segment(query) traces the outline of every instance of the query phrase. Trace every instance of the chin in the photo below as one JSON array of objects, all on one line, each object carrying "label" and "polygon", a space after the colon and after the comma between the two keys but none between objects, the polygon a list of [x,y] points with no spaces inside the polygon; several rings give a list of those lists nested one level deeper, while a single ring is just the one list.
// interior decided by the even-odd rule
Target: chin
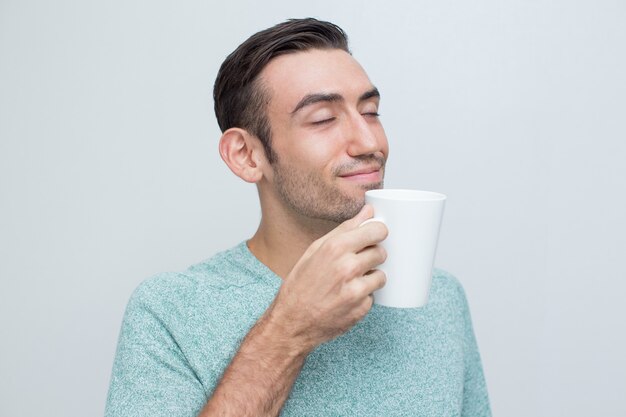
[{"label": "chin", "polygon": [[384,188],[384,181],[381,181],[376,183],[364,184],[362,185],[362,189],[365,191],[371,190],[382,189]]},{"label": "chin", "polygon": [[350,196],[351,196],[355,199],[359,199],[363,201],[365,197],[365,193],[370,190],[383,189],[383,185],[382,181],[377,183],[369,183],[359,184],[358,186],[354,187],[349,191],[344,194]]}]

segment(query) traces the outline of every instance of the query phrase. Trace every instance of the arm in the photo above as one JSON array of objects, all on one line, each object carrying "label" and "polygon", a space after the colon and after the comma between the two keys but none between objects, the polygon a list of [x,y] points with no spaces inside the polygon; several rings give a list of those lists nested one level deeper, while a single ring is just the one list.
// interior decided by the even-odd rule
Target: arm
[{"label": "arm", "polygon": [[[277,415],[283,406],[308,354],[318,345],[347,331],[370,310],[372,302],[371,292],[384,285],[385,277],[381,271],[370,271],[385,260],[384,250],[378,244],[386,235],[386,228],[378,221],[359,227],[364,220],[372,215],[372,208],[367,208],[356,217],[344,223],[311,245],[284,281],[274,301],[247,335],[215,387],[205,387],[193,370],[177,342],[160,305],[164,296],[160,279],[146,281],[135,291],[128,304],[121,330],[105,412],[106,417],[271,416]],[[207,403],[207,388],[210,397]]]},{"label": "arm", "polygon": [[463,308],[464,324],[465,374],[464,379],[463,402],[462,417],[490,417],[491,413],[487,389],[480,357],[480,355],[473,329],[470,312],[465,293],[460,285],[459,288]]},{"label": "arm", "polygon": [[105,417],[141,417],[145,416],[182,417],[196,416],[206,401],[205,389],[189,364],[168,326],[158,302],[162,288],[161,281],[170,279],[169,274],[163,274],[143,283],[135,290],[128,303],[122,324],[112,372],[105,413]]},{"label": "arm", "polygon": [[285,402],[309,352],[308,349],[294,341],[284,337],[283,330],[272,320],[271,307],[254,326],[245,338],[218,385],[199,417],[218,416],[277,416]]},{"label": "arm", "polygon": [[347,221],[311,245],[285,280],[271,306],[247,335],[199,417],[222,416],[275,416],[279,414],[305,361],[306,357],[316,346],[345,332],[365,316],[372,306],[371,293],[385,284],[384,272],[371,270],[384,261],[386,255],[381,247],[375,245],[386,237],[386,227],[377,221],[359,228],[362,222],[371,216],[371,208],[367,207],[353,219]]}]

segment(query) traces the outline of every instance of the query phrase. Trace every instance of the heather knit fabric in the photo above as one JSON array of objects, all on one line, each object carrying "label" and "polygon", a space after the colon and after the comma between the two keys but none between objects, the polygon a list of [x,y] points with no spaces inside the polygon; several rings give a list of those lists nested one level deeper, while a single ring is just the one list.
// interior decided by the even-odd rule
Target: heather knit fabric
[{"label": "heather knit fabric", "polygon": [[[455,278],[442,270],[435,270],[428,304],[424,308],[398,309],[375,305],[364,319],[345,334],[320,346],[310,354],[281,412],[281,416],[455,416],[479,417],[491,415],[479,354],[463,289]],[[196,416],[205,404],[244,337],[273,300],[282,280],[255,258],[244,242],[238,245],[182,272],[161,274],[142,283],[133,294],[128,304],[121,330],[105,413],[107,417]]]}]

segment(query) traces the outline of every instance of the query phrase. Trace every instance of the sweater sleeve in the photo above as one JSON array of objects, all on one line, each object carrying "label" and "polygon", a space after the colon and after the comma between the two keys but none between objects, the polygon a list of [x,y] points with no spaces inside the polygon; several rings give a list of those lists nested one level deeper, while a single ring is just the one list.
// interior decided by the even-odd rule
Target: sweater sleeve
[{"label": "sweater sleeve", "polygon": [[147,416],[188,417],[197,416],[207,400],[203,387],[171,333],[160,311],[158,302],[153,301],[158,297],[153,297],[149,286],[142,284],[133,294],[127,306],[122,325],[115,358],[105,412],[105,417],[143,417]]},{"label": "sweater sleeve", "polygon": [[491,413],[487,389],[483,372],[479,351],[473,329],[469,308],[464,290],[459,286],[462,301],[464,320],[465,336],[464,334],[465,362],[464,384],[463,399],[462,417],[490,417]]}]

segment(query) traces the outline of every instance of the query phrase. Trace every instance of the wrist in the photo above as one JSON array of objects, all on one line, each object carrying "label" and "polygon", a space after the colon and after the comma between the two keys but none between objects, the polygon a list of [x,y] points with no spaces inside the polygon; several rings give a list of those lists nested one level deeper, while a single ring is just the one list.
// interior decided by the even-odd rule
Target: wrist
[{"label": "wrist", "polygon": [[293,323],[288,314],[284,314],[280,308],[273,303],[261,318],[260,323],[262,327],[262,332],[267,339],[269,343],[280,348],[282,352],[292,358],[304,358],[315,349],[316,345],[307,335],[305,331],[297,327],[297,323]]}]

